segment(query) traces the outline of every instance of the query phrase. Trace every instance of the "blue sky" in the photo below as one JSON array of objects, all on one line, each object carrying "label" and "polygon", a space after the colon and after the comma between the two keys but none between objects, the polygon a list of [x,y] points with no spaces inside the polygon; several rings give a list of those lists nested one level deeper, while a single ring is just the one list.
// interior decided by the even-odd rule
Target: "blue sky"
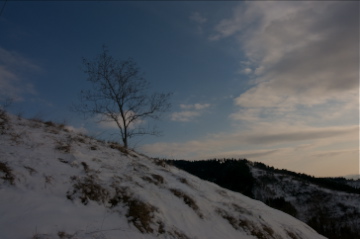
[{"label": "blue sky", "polygon": [[111,54],[118,59],[134,58],[152,86],[151,90],[161,92],[173,92],[172,109],[157,125],[163,133],[162,137],[134,138],[130,143],[139,151],[155,157],[198,159],[221,157],[245,158],[278,167],[319,176],[335,176],[359,173],[359,2],[258,1],[250,2],[228,1],[171,1],[167,2],[85,1],[72,2],[68,1],[8,1],[0,18],[0,100],[10,96],[15,100],[9,111],[29,117],[35,117],[62,122],[100,138],[116,139],[115,130],[110,124],[95,125],[91,119],[86,120],[69,110],[69,106],[76,101],[79,91],[87,87],[86,76],[81,70],[81,58],[93,59],[101,50],[102,45],[106,44]]}]

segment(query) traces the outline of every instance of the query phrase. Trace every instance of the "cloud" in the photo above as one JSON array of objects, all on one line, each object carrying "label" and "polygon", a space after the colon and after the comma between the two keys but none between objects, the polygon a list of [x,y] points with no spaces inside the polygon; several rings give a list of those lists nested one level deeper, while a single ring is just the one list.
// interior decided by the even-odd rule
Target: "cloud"
[{"label": "cloud", "polygon": [[342,137],[348,135],[357,135],[359,131],[359,126],[347,126],[345,127],[338,127],[316,128],[306,128],[304,127],[301,131],[297,130],[293,130],[289,127],[287,131],[279,132],[272,132],[268,130],[267,132],[257,132],[247,137],[247,142],[251,144],[274,144],[296,142],[298,141],[315,140],[327,138],[333,138]]},{"label": "cloud", "polygon": [[199,24],[203,24],[203,23],[207,22],[207,19],[204,17],[198,12],[193,12],[189,18],[191,20]]},{"label": "cloud", "polygon": [[207,18],[203,17],[199,12],[194,12],[190,15],[189,19],[197,24],[197,30],[199,34],[202,34],[203,32],[203,25],[207,22]]},{"label": "cloud", "polygon": [[[316,128],[302,125],[292,126],[282,124],[262,123],[247,129],[241,129],[233,133],[226,133],[210,134],[199,139],[182,142],[162,142],[144,145],[141,150],[148,155],[159,157],[180,159],[197,160],[215,158],[246,158],[252,161],[258,161],[266,163],[279,168],[285,168],[299,172],[305,172],[314,175],[320,175],[324,176],[345,174],[352,171],[358,161],[358,154],[354,153],[358,151],[359,141],[359,125]],[[336,172],[331,167],[327,167],[327,161],[333,165],[340,164],[346,164],[343,171]]]},{"label": "cloud", "polygon": [[[358,138],[359,126],[355,125],[350,126],[317,128],[305,126],[290,127],[286,125],[268,125],[264,124],[249,129],[230,134],[224,133],[212,134],[198,140],[193,140],[181,143],[158,143],[144,146],[147,151],[152,155],[161,154],[164,156],[175,155],[186,158],[198,159],[205,156],[209,157],[212,155],[226,155],[230,152],[241,150],[241,148],[245,148],[263,146],[260,148],[270,147],[271,152],[280,146],[285,144],[294,149],[299,147],[299,145],[311,145],[312,148],[319,147],[323,147],[337,143],[352,142],[358,142]],[[259,152],[257,148],[256,152]]]},{"label": "cloud", "polygon": [[201,104],[198,103],[194,104],[180,104],[180,107],[182,111],[172,113],[171,118],[171,120],[175,121],[184,122],[188,122],[200,116],[204,113],[204,110],[210,107],[210,104]]},{"label": "cloud", "polygon": [[[261,119],[269,118],[277,114],[285,116],[299,112],[299,108],[308,108],[307,114],[317,113],[311,108],[321,106],[324,114],[332,111],[334,103],[338,108],[340,103],[346,105],[355,98],[347,96],[359,96],[359,21],[358,2],[316,2],[312,1],[290,2],[272,2],[254,1],[239,5],[233,12],[232,17],[220,21],[214,28],[214,33],[209,39],[218,40],[231,37],[237,40],[237,44],[246,58],[243,62],[239,71],[251,77],[252,87],[237,97],[234,102],[239,107],[238,118]],[[253,113],[256,111],[260,114],[245,116],[244,113]]]},{"label": "cloud", "polygon": [[23,94],[31,94],[35,95],[36,91],[33,85],[25,81],[26,77],[25,75],[31,72],[37,72],[41,70],[40,68],[29,60],[19,54],[15,52],[9,51],[5,49],[0,47],[0,100],[4,98],[11,98],[17,101],[22,100]]},{"label": "cloud", "polygon": [[[265,162],[276,167],[322,176],[336,176],[354,173],[358,170],[359,122],[359,2],[280,1],[246,1],[239,4],[228,17],[219,21],[214,27],[209,40],[227,44],[235,43],[230,49],[238,49],[238,55],[242,56],[237,73],[243,74],[245,79],[249,79],[248,88],[234,98],[234,112],[229,116],[233,121],[232,133],[219,133],[200,137],[196,140],[171,143],[167,142],[145,145],[143,150],[150,155],[173,158],[198,159],[206,159],[216,157],[244,157],[254,161]],[[195,110],[193,106],[180,106],[182,111],[173,114],[174,119],[188,121],[199,116],[201,110]]]}]

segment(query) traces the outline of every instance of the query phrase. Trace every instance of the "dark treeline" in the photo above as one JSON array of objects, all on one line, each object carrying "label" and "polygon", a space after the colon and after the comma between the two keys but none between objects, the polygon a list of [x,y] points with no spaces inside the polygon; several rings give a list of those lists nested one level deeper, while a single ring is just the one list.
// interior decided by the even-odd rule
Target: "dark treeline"
[{"label": "dark treeline", "polygon": [[254,180],[246,159],[239,160],[233,159],[222,160],[216,159],[211,160],[197,161],[175,160],[166,160],[167,163],[175,166],[196,176],[200,178],[217,184],[220,186],[236,192],[239,192],[252,198],[252,192]]}]

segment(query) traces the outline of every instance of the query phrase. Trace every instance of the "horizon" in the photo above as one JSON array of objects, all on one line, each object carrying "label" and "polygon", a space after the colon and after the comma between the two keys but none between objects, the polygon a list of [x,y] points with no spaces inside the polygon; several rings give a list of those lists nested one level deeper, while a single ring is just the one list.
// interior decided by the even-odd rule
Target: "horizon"
[{"label": "horizon", "polygon": [[157,122],[149,121],[138,122],[144,126],[156,124],[163,133],[162,137],[139,137],[132,140],[130,146],[140,152],[152,157],[194,160],[217,158],[244,158],[253,162],[260,162],[273,167],[320,177],[344,177],[348,175],[360,175],[359,143],[359,2],[306,1],[294,2],[279,1],[229,2],[206,1],[202,2],[137,2],[90,1],[86,2],[28,2],[8,1],[1,4],[0,31],[0,106],[6,98],[13,98],[13,103],[8,111],[28,118],[37,117],[58,122],[65,122],[74,129],[95,137],[110,140],[118,140],[117,131],[113,124],[104,123],[96,124],[96,117],[86,120],[79,115],[69,110],[71,104],[76,103],[79,92],[89,86],[81,69],[82,58],[93,60],[100,52],[103,44],[107,45],[110,54],[115,58],[121,60],[133,58],[151,85],[150,92],[173,92],[172,109]]}]

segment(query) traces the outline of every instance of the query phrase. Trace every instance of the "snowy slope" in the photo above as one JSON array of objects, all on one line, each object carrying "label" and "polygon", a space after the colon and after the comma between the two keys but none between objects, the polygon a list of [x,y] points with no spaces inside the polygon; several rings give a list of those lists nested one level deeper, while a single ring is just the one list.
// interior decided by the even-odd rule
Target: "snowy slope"
[{"label": "snowy slope", "polygon": [[[269,171],[251,166],[250,168],[255,179],[255,185],[253,189],[253,194],[255,199],[265,202],[270,202],[275,199],[282,198],[296,208],[296,217],[304,222],[308,222],[314,229],[321,231],[321,233],[333,238],[358,238],[360,226],[360,194],[332,190],[322,187],[301,178],[286,174]],[[357,181],[353,181],[355,185],[350,185],[356,188]],[[351,237],[349,235],[351,231]]]},{"label": "snowy slope", "polygon": [[270,238],[311,239],[324,238],[302,222],[286,214],[240,194],[223,189],[216,185],[199,179],[185,172],[131,151],[127,151],[117,144],[100,141],[68,130],[65,126],[36,120],[26,120],[9,115],[9,121],[0,119],[0,239],[79,238],[117,239],[126,238],[236,238]]}]

